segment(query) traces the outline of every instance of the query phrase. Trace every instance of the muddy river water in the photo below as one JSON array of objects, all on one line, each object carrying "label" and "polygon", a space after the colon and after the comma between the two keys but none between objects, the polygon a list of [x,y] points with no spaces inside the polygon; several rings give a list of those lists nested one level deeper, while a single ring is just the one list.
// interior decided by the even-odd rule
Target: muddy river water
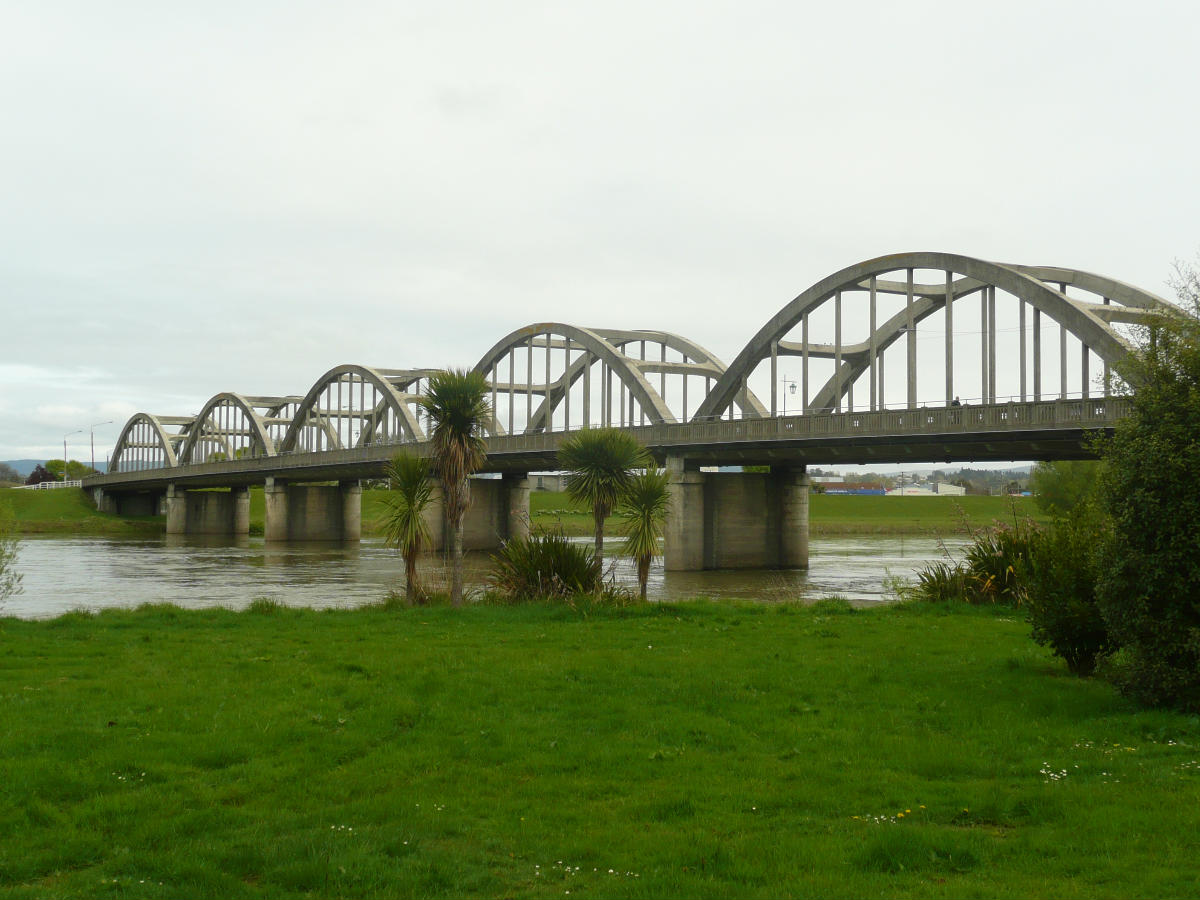
[{"label": "muddy river water", "polygon": [[[364,539],[359,545],[267,544],[260,538],[206,540],[194,538],[128,540],[99,537],[44,537],[22,538],[16,569],[23,574],[23,591],[5,602],[0,615],[34,618],[51,617],[75,609],[94,610],[168,601],[182,607],[221,606],[238,609],[263,596],[294,606],[350,608],[379,602],[389,590],[402,588],[403,561],[378,539]],[[885,582],[890,576],[909,577],[929,560],[942,558],[942,550],[934,538],[905,536],[813,537],[809,571],[731,570],[697,572],[664,572],[660,558],[651,570],[648,592],[651,601],[672,601],[702,597],[778,602],[791,600],[812,601],[831,596],[843,596],[858,606],[891,601]],[[468,554],[467,584],[482,585],[487,577],[488,554]],[[616,556],[610,560],[616,581],[636,587],[636,576],[631,561]],[[423,567],[425,580],[436,582],[443,577],[442,559],[432,556]],[[614,539],[607,549],[617,554],[619,541]]]}]

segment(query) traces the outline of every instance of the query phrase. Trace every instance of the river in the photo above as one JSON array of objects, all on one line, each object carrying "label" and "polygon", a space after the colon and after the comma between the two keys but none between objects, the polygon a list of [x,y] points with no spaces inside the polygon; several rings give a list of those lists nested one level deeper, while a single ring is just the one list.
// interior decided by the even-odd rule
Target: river
[{"label": "river", "polygon": [[[23,590],[0,607],[0,615],[45,619],[76,609],[90,610],[165,602],[188,608],[219,606],[241,609],[257,598],[269,598],[292,606],[352,608],[379,602],[389,590],[400,589],[404,562],[378,539],[365,539],[356,545],[297,544],[267,545],[261,537],[236,540],[189,538],[123,539],[83,536],[30,537],[22,538],[16,569],[23,575]],[[814,537],[809,570],[731,570],[696,572],[664,572],[660,558],[651,570],[647,595],[655,602],[705,597],[774,602],[796,600],[808,602],[839,595],[858,605],[872,605],[892,599],[884,585],[888,576],[910,577],[929,560],[942,558],[942,551],[934,538],[906,536]],[[479,553],[467,557],[467,583],[479,587],[486,579],[489,555]],[[636,575],[630,560],[611,559],[616,580],[636,588]],[[422,566],[426,582],[444,577],[439,557],[435,557]],[[614,554],[620,541],[614,539],[609,546]]]}]

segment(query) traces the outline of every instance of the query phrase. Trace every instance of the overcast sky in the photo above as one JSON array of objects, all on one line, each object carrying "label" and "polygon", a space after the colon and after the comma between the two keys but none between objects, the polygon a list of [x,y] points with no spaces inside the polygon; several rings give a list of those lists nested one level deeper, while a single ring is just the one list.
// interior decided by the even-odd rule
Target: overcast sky
[{"label": "overcast sky", "polygon": [[102,457],[131,413],[192,414],[214,393],[303,394],[326,369],[348,361],[385,367],[470,366],[501,336],[529,322],[554,320],[599,327],[660,328],[688,335],[728,362],[771,315],[808,285],[849,264],[893,251],[943,250],[1003,261],[1091,269],[1167,295],[1172,262],[1200,249],[1196,65],[1200,12],[1194,3],[623,3],[542,3],[72,2],[0,0],[0,334],[0,459],[58,457],[67,431],[71,457],[86,459],[90,425]]}]

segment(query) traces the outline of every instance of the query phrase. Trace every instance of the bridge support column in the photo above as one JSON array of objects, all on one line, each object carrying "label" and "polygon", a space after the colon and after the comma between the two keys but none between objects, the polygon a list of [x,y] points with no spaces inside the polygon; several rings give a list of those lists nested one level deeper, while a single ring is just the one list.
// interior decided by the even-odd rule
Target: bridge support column
[{"label": "bridge support column", "polygon": [[186,491],[179,489],[174,484],[167,487],[165,502],[166,534],[174,534],[181,535],[187,533],[187,506]]},{"label": "bridge support column", "polygon": [[664,538],[664,566],[667,571],[694,571],[706,568],[705,547],[705,476],[697,471],[687,471],[682,457],[668,457],[667,466],[670,496]]},{"label": "bridge support column", "polygon": [[266,541],[329,541],[358,540],[361,536],[361,487],[357,481],[334,485],[290,485],[268,478],[264,491],[266,512],[264,534]]},{"label": "bridge support column", "polygon": [[361,537],[361,530],[362,488],[360,481],[339,483],[342,502],[342,539],[346,541],[359,541]]},{"label": "bridge support column", "polygon": [[797,469],[785,470],[779,474],[776,484],[780,509],[779,524],[779,565],[784,568],[809,568],[809,495],[810,479],[804,466]]},{"label": "bridge support column", "polygon": [[102,488],[96,488],[92,490],[92,498],[97,511],[104,513],[115,514],[120,514],[116,497],[110,493],[106,493]]},{"label": "bridge support column", "polygon": [[246,535],[249,531],[249,490],[244,487],[236,487],[228,491],[187,491],[170,484],[165,497],[166,534],[173,535]]},{"label": "bridge support column", "polygon": [[[463,550],[495,550],[503,541],[518,537],[527,537],[530,531],[529,497],[530,493],[529,479],[523,474],[501,478],[470,478],[471,504],[463,520]],[[431,534],[431,550],[440,551],[448,545],[450,532],[445,516],[441,482],[434,479],[434,487],[424,517]]]},{"label": "bridge support column", "polygon": [[686,470],[682,460],[668,459],[670,499],[665,537],[665,566],[668,571],[691,571],[721,568],[806,568],[808,564],[808,476],[803,467],[778,468],[769,473],[704,473]]},{"label": "bridge support column", "polygon": [[264,489],[265,512],[264,533],[265,540],[269,542],[285,541],[289,538],[288,521],[288,492],[286,483],[271,477],[267,477]]},{"label": "bridge support column", "polygon": [[250,523],[250,494],[249,487],[236,487],[231,490],[233,505],[233,523],[232,534],[237,535],[248,535]]},{"label": "bridge support column", "polygon": [[504,540],[528,539],[531,528],[530,501],[530,481],[527,474],[504,475],[503,486],[507,501],[507,532]]}]

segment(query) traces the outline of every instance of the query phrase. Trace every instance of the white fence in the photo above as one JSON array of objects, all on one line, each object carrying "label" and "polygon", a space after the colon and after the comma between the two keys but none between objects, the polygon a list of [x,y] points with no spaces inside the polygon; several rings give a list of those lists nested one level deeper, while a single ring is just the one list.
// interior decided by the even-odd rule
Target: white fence
[{"label": "white fence", "polygon": [[56,481],[44,482],[33,485],[20,485],[15,489],[39,490],[63,488],[78,488],[82,487],[82,480],[72,480],[70,481]]}]

